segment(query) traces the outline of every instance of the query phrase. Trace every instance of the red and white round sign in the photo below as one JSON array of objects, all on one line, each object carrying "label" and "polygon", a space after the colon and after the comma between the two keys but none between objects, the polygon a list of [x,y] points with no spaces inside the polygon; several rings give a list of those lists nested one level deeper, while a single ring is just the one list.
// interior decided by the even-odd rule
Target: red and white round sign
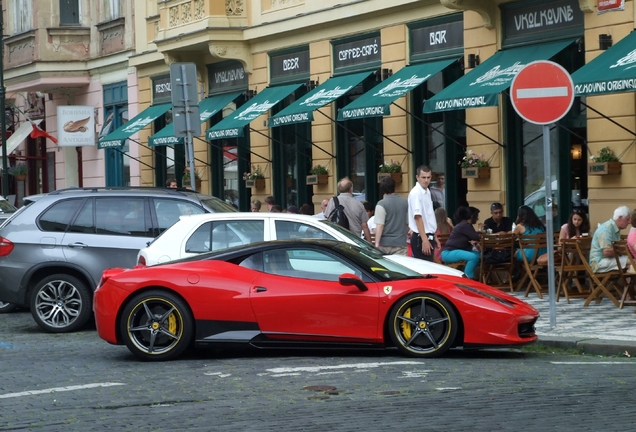
[{"label": "red and white round sign", "polygon": [[570,74],[560,65],[550,61],[540,60],[528,64],[512,79],[510,96],[513,106],[518,114],[527,121],[535,124],[544,125],[556,122],[566,115],[572,105],[574,98],[574,87]]}]

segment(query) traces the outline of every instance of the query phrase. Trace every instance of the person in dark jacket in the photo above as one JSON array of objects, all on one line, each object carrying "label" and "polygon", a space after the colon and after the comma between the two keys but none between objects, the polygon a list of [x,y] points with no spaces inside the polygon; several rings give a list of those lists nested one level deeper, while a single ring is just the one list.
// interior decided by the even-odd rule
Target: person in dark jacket
[{"label": "person in dark jacket", "polygon": [[480,259],[480,253],[473,250],[473,245],[479,241],[480,237],[479,233],[475,230],[472,223],[474,217],[476,220],[476,215],[470,208],[462,206],[458,208],[454,216],[454,220],[458,222],[453,229],[441,252],[441,258],[446,263],[453,263],[461,261],[466,261],[466,265],[464,271],[469,278],[475,278],[475,270],[479,263]]}]

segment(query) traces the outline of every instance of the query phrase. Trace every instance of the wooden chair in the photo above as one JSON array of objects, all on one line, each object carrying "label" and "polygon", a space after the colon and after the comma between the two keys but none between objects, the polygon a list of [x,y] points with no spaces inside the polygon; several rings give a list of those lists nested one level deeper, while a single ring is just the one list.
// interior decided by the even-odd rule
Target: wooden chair
[{"label": "wooden chair", "polygon": [[[630,273],[627,268],[630,267],[632,272],[636,270],[636,261],[632,255],[626,240],[621,240],[612,242],[615,257],[619,270],[619,276],[623,284],[623,289],[620,300],[619,307],[622,309],[625,304],[631,304],[636,305],[636,296],[634,287],[636,284],[636,273]],[[625,268],[621,266],[620,256],[627,256],[627,266]]]},{"label": "wooden chair", "polygon": [[[527,297],[533,288],[541,300],[542,298],[542,291],[547,289],[547,276],[545,284],[541,284],[538,280],[539,275],[544,273],[548,265],[541,265],[536,262],[541,250],[547,248],[546,233],[532,235],[526,235],[518,237],[518,241],[522,257],[522,262],[525,273],[518,285],[518,289],[523,289],[526,285],[525,296]],[[527,253],[532,251],[532,258],[528,260]]]},{"label": "wooden chair", "polygon": [[[588,243],[581,249],[589,252],[591,241],[591,237],[566,239],[560,243],[561,255],[561,264],[556,268],[558,275],[557,294],[556,301],[559,301],[562,292],[569,304],[570,298],[579,297],[585,297],[590,293],[586,293],[587,288],[582,285],[580,280],[588,278],[586,268],[583,261],[587,262],[588,256],[581,257],[577,248],[576,242]],[[573,284],[577,291],[574,293],[570,292]]]},{"label": "wooden chair", "polygon": [[579,256],[582,260],[582,262],[586,269],[587,275],[591,283],[591,292],[588,296],[583,306],[588,306],[593,299],[598,304],[601,300],[603,296],[606,296],[619,308],[619,301],[610,290],[610,289],[615,287],[615,283],[618,278],[620,278],[620,274],[617,270],[601,273],[595,273],[589,265],[589,256],[591,245],[591,237],[588,242],[583,242],[581,238],[576,243]]},{"label": "wooden chair", "polygon": [[[442,262],[440,263],[449,267],[463,271],[467,263],[466,261],[459,261],[458,262],[450,263]],[[445,244],[448,239],[450,235],[451,234],[439,234],[437,235],[440,245],[440,249],[443,249]]]},{"label": "wooden chair", "polygon": [[[508,288],[512,293],[514,290],[512,279],[514,264],[514,255],[515,235],[511,234],[502,234],[498,235],[490,234],[482,234],[480,241],[481,258],[480,262],[481,274],[481,282],[496,288]],[[486,260],[489,250],[508,252],[508,258],[504,261],[496,263],[488,262]]]}]

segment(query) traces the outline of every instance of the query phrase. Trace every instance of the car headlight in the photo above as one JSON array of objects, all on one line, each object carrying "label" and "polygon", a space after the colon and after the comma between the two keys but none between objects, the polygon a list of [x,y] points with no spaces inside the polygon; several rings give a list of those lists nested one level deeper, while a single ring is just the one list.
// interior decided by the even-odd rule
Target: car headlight
[{"label": "car headlight", "polygon": [[501,304],[510,308],[514,308],[515,307],[514,303],[510,301],[480,290],[473,287],[459,284],[455,285],[460,288],[497,302]]}]

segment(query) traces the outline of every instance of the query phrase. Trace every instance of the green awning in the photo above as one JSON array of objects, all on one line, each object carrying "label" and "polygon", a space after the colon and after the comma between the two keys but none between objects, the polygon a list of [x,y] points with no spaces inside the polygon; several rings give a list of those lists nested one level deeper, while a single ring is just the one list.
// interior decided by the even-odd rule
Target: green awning
[{"label": "green awning", "polygon": [[391,103],[412,90],[457,60],[450,60],[438,61],[404,67],[398,72],[358,98],[350,104],[339,110],[337,120],[341,121],[367,117],[375,117],[389,115]]},{"label": "green awning", "polygon": [[374,72],[364,72],[331,78],[271,118],[269,122],[269,127],[274,127],[297,123],[308,122],[313,121],[313,111],[327,104],[332,102],[339,97],[345,94]]},{"label": "green awning", "polygon": [[244,127],[252,121],[270,109],[286,97],[297,89],[303,84],[298,83],[289,85],[272,87],[266,88],[239,108],[233,113],[206,131],[207,140],[242,137],[244,132]]},{"label": "green awning", "polygon": [[126,139],[141,130],[160,116],[167,112],[173,106],[170,104],[160,104],[162,105],[150,106],[144,110],[132,119],[114,131],[98,141],[98,149],[116,147],[120,147],[124,145]]},{"label": "green awning", "polygon": [[[201,124],[205,122],[242,94],[242,92],[237,92],[235,93],[226,94],[205,98],[199,103],[200,119]],[[149,138],[148,143],[149,146],[157,146],[183,144],[184,142],[183,137],[174,137],[174,124],[171,123]]]},{"label": "green awning", "polygon": [[622,92],[636,91],[636,30],[631,33],[587,64],[572,74],[576,95],[583,96]]},{"label": "green awning", "polygon": [[479,107],[494,106],[498,105],[498,97],[499,93],[508,89],[513,79],[520,70],[529,63],[538,60],[547,60],[553,57],[573,42],[572,40],[526,46],[499,51],[474,69],[453,83],[425,102],[424,112],[428,113]]}]

